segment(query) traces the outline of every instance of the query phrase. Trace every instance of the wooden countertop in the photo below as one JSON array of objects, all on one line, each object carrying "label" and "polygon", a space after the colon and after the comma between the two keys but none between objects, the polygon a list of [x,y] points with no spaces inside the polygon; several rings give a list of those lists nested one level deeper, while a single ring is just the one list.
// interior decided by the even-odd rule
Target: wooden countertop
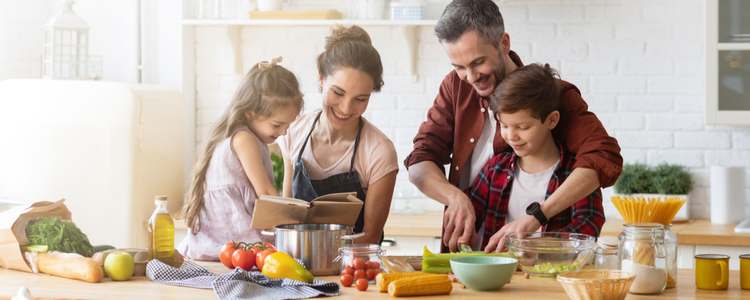
[{"label": "wooden countertop", "polygon": [[[114,282],[107,278],[98,283],[91,283],[41,274],[36,274],[0,268],[0,300],[11,299],[22,285],[28,287],[34,299],[217,299],[216,294],[211,290],[157,284],[144,276],[133,277],[130,281]],[[522,272],[516,272],[510,283],[498,290],[487,292],[478,292],[462,288],[456,283],[450,295],[440,296],[430,296],[429,299],[475,299],[479,300],[503,298],[536,300],[547,299],[569,299],[560,283],[553,279],[543,278],[535,278],[525,279]],[[750,299],[750,290],[742,290],[739,286],[739,271],[729,271],[729,290],[704,290],[696,289],[694,283],[694,270],[681,268],[678,272],[678,284],[676,288],[666,290],[661,295],[640,295],[628,294],[627,300],[648,299]],[[375,285],[370,285],[367,291],[359,292],[354,287],[342,288],[342,294],[332,299],[394,299],[386,293],[377,293]],[[231,271],[219,263],[211,262],[198,262],[215,274]],[[325,276],[317,279],[338,282],[338,276]]]},{"label": "wooden countertop", "polygon": [[[678,237],[678,244],[722,245],[725,246],[750,246],[750,233],[734,233],[735,224],[723,225],[717,224],[713,224],[707,219],[697,219],[695,220],[690,220],[684,223],[673,224],[672,230]],[[602,229],[601,235],[618,236],[623,228],[623,221],[614,219],[606,221]]]},{"label": "wooden countertop", "polygon": [[[685,244],[720,245],[731,246],[750,246],[750,233],[734,233],[735,224],[725,225],[713,224],[707,219],[696,219],[694,220],[686,220],[674,223],[671,230],[678,236],[678,244]],[[444,213],[435,211],[429,211],[419,215],[410,215],[390,214],[385,225],[384,231],[386,236],[416,236],[441,237],[442,217]],[[609,219],[603,226],[601,235],[606,236],[618,236],[623,230],[623,220],[613,219]]]}]

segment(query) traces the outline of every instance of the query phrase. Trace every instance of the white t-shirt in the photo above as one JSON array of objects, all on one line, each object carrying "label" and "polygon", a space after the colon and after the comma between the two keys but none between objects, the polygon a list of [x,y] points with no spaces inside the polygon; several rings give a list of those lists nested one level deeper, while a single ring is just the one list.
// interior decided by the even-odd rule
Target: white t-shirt
[{"label": "white t-shirt", "polygon": [[459,189],[464,190],[470,187],[485,165],[490,159],[494,157],[493,141],[496,131],[497,122],[493,116],[494,115],[492,111],[488,109],[488,113],[480,136],[476,142],[476,145],[469,159],[463,169],[469,172],[463,172],[459,181]]},{"label": "white t-shirt", "polygon": [[[399,164],[395,148],[390,139],[363,117],[363,126],[358,149],[355,157],[354,168],[358,173],[361,184],[366,193],[368,187],[386,175],[399,169]],[[316,110],[302,116],[291,124],[287,135],[279,139],[278,143],[284,157],[294,163],[316,117],[320,110]],[[350,144],[344,155],[337,160],[334,164],[326,168],[321,168],[313,154],[308,140],[302,157],[305,167],[311,179],[318,180],[349,171],[354,147],[354,141]]]},{"label": "white t-shirt", "polygon": [[543,171],[533,174],[523,171],[519,165],[519,158],[516,158],[516,171],[513,180],[508,205],[508,210],[505,221],[505,225],[521,217],[526,215],[526,209],[532,202],[543,203],[545,199],[548,185],[553,174],[560,161],[559,161],[549,168]]}]

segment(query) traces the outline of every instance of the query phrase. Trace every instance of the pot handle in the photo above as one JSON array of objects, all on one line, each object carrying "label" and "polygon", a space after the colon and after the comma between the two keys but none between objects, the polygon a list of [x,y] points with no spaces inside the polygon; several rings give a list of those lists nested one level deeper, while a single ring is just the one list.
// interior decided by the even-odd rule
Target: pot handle
[{"label": "pot handle", "polygon": [[275,231],[266,230],[262,230],[261,233],[262,235],[267,236],[274,236],[275,238]]},{"label": "pot handle", "polygon": [[351,240],[362,237],[367,236],[367,232],[360,232],[362,233],[358,233],[351,235],[345,235],[340,237],[340,239],[346,239]]}]

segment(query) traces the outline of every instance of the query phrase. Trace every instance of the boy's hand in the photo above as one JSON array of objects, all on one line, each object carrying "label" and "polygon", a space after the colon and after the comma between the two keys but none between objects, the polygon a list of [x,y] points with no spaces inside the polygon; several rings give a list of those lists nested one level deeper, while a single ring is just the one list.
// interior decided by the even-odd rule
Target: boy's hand
[{"label": "boy's hand", "polygon": [[535,232],[542,226],[534,216],[529,215],[525,215],[510,223],[506,224],[491,237],[484,251],[486,253],[498,253],[507,251],[506,242],[506,236],[509,234],[519,232]]},{"label": "boy's hand", "polygon": [[457,251],[457,244],[462,244],[473,245],[477,238],[475,228],[475,222],[476,218],[474,209],[469,198],[464,193],[459,193],[457,198],[453,199],[448,206],[444,214],[444,219],[445,229],[442,241],[449,247],[449,251],[453,253]]}]

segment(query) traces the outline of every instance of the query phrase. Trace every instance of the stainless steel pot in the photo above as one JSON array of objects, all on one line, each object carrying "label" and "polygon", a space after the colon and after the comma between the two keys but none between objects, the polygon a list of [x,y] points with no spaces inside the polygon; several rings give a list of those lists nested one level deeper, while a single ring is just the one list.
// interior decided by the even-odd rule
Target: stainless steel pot
[{"label": "stainless steel pot", "polygon": [[290,224],[274,226],[274,231],[263,230],[262,235],[275,236],[275,246],[278,251],[284,252],[297,259],[301,260],[307,269],[314,275],[336,275],[340,273],[340,268],[341,260],[334,261],[339,254],[339,248],[351,244],[353,239],[359,238],[368,235],[365,232],[354,234],[352,226],[336,224]]}]

